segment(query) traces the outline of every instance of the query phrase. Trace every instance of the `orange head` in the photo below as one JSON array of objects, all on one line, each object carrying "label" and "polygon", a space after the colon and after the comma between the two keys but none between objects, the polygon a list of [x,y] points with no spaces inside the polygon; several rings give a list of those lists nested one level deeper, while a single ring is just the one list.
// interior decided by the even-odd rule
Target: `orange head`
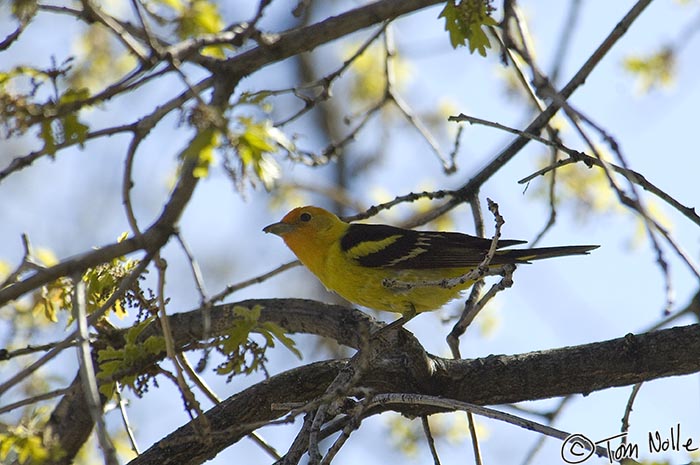
[{"label": "orange head", "polygon": [[310,238],[319,234],[322,234],[334,226],[342,222],[337,216],[321,208],[312,206],[296,207],[286,214],[280,222],[274,223],[267,226],[263,229],[264,232],[278,235],[284,239],[302,235]]},{"label": "orange head", "polygon": [[327,252],[328,248],[337,243],[349,225],[335,215],[321,208],[312,206],[305,206],[293,209],[284,216],[281,221],[267,226],[262,231],[280,236],[286,244],[304,264],[315,272],[317,267],[322,265],[321,261]]}]

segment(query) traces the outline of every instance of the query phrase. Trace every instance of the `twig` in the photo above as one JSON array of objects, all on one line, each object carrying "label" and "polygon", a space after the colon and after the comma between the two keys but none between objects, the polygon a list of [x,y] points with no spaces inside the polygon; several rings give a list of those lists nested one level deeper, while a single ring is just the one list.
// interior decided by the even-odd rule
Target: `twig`
[{"label": "twig", "polygon": [[356,139],[358,133],[362,130],[375,114],[387,104],[387,100],[382,100],[368,109],[363,111],[361,120],[357,125],[338,142],[332,142],[322,150],[321,154],[315,158],[322,163],[326,163],[334,158],[340,149]]},{"label": "twig", "polygon": [[97,436],[106,465],[118,465],[115,448],[108,436],[104,420],[102,404],[97,386],[88,331],[88,327],[86,295],[86,285],[81,276],[77,274],[74,278],[74,290],[73,301],[76,314],[78,337],[78,356],[80,364],[80,373],[85,394],[85,399],[93,421],[95,423]]},{"label": "twig", "polygon": [[155,221],[143,234],[90,251],[76,257],[68,259],[34,274],[25,279],[0,290],[0,305],[15,299],[36,288],[63,276],[72,275],[120,256],[126,255],[138,250],[145,250],[149,258],[167,242],[174,230],[174,226],[179,219],[190,199],[198,182],[198,178],[193,174],[197,164],[195,157],[189,157],[183,161],[179,179],[160,215]]},{"label": "twig", "polygon": [[330,465],[331,462],[349,438],[351,433],[359,427],[362,418],[368,404],[370,403],[372,396],[363,397],[362,401],[355,406],[352,413],[347,416],[347,420],[342,430],[340,435],[328,450],[320,465]]},{"label": "twig", "polygon": [[22,21],[13,32],[7,35],[0,43],[0,51],[3,51],[9,48],[20,36],[26,27],[28,23],[24,21]]},{"label": "twig", "polygon": [[[525,419],[514,415],[488,408],[468,403],[445,398],[418,394],[390,393],[392,394],[377,394],[372,401],[369,407],[380,406],[384,407],[388,405],[409,405],[414,406],[418,405],[427,406],[453,411],[457,410],[468,411],[478,415],[504,422],[517,426],[521,428],[533,431],[552,437],[563,440],[571,435],[568,433],[534,421]],[[607,457],[607,452],[604,447],[596,446],[595,453],[602,457]]]},{"label": "twig", "polygon": [[270,271],[249,279],[242,281],[238,283],[229,285],[221,292],[211,297],[211,302],[214,303],[222,300],[231,294],[249,286],[261,283],[274,276],[294,267],[301,265],[298,259],[284,264]]},{"label": "twig", "polygon": [[248,433],[248,437],[252,440],[259,446],[272,458],[278,461],[282,458],[282,455],[272,446],[259,435],[254,432]]},{"label": "twig", "polygon": [[[547,438],[545,435],[541,435],[525,457],[521,465],[528,465],[533,462],[536,455],[544,444]],[[554,419],[562,412],[564,407],[567,403],[573,399],[573,396],[569,395],[559,399],[558,405],[547,414],[544,416],[548,419],[551,425]]]},{"label": "twig", "polygon": [[202,339],[205,340],[209,339],[209,335],[211,327],[211,312],[212,300],[208,298],[206,289],[200,267],[191,250],[178,230],[174,235],[180,245],[188,260],[193,278],[195,282],[196,288],[200,296],[200,302],[202,313],[203,334]]},{"label": "twig", "polygon": [[520,53],[528,63],[533,73],[533,81],[540,92],[548,96],[561,108],[580,136],[587,144],[597,159],[601,162],[606,178],[622,204],[637,212],[643,219],[651,244],[657,255],[657,261],[662,271],[666,295],[666,312],[671,307],[673,294],[668,265],[655,233],[659,232],[666,240],[696,276],[700,280],[700,271],[687,254],[677,245],[675,241],[665,229],[648,214],[634,183],[629,183],[630,196],[618,185],[608,165],[580,123],[582,121],[589,125],[603,137],[619,160],[623,168],[627,169],[628,165],[616,141],[602,127],[586,116],[579,110],[573,108],[565,96],[561,95],[550,83],[548,79],[537,66],[528,50],[524,49]]},{"label": "twig", "polygon": [[[76,329],[60,342],[56,343],[48,352],[38,359],[1,384],[0,385],[0,396],[4,393],[62,352],[66,348],[76,344],[75,340],[78,336],[78,330]],[[152,255],[148,253],[120,284],[107,301],[96,311],[91,314],[88,319],[88,323],[92,325],[108,311],[123,294],[135,281],[143,272],[150,262]]]},{"label": "twig", "polygon": [[629,181],[638,185],[667,203],[696,224],[700,226],[700,216],[695,212],[695,208],[685,206],[670,195],[646,179],[644,175],[634,170],[617,165],[579,151],[570,148],[558,142],[552,141],[536,135],[497,123],[464,114],[449,117],[449,121],[462,122],[467,122],[491,127],[542,143],[568,154],[569,158],[558,160],[547,166],[519,180],[518,184],[525,184],[537,177],[564,166],[575,163],[582,162],[589,166],[608,167],[615,172],[623,176]]},{"label": "twig", "polygon": [[[447,343],[454,359],[461,359],[461,354],[459,348],[459,339],[465,332],[467,328],[471,323],[476,315],[472,310],[476,305],[485,284],[483,280],[478,280],[472,286],[469,296],[465,302],[464,308],[458,321],[454,326],[446,338]],[[475,231],[478,236],[485,237],[485,231],[482,211],[480,201],[477,193],[469,199],[475,226]]]},{"label": "twig", "polygon": [[126,433],[129,439],[132,451],[138,456],[140,453],[138,445],[130,423],[128,415],[126,409],[127,402],[123,399],[120,383],[116,382],[115,385],[115,393],[117,398],[117,402]]},{"label": "twig", "polygon": [[[296,88],[266,92],[270,95],[276,95],[284,93],[292,93],[298,98],[304,101],[305,104],[303,108],[285,119],[274,123],[274,127],[281,127],[297,119],[315,107],[318,103],[326,100],[330,97],[332,84],[338,78],[353,64],[386,29],[388,22],[385,22],[335,71],[312,83],[296,87]],[[304,95],[303,90],[315,89],[320,87],[320,90],[314,98],[310,98]]]},{"label": "twig", "polygon": [[[596,148],[593,142],[580,125],[579,118],[583,119],[589,124],[593,125],[591,120],[582,115],[578,110],[574,110],[567,102],[562,102],[562,106],[567,116],[578,132],[602,164],[603,170],[611,187],[617,195],[621,203],[638,212],[644,221],[646,231],[657,257],[657,262],[662,270],[666,299],[665,311],[668,312],[673,303],[672,283],[668,263],[656,237],[655,231],[659,231],[685,262],[698,279],[700,279],[700,271],[694,264],[688,255],[678,246],[665,229],[648,214],[635,187],[634,183],[628,183],[633,197],[629,197],[617,183],[611,174],[611,170]],[[617,144],[613,140],[612,147],[622,164],[626,169],[626,162],[622,154],[617,148]],[[603,129],[595,126],[608,140],[612,140]]]},{"label": "twig", "polygon": [[[157,255],[155,262],[158,273],[157,295],[158,303],[158,315],[162,330],[167,356],[174,366],[175,370],[174,380],[178,386],[185,402],[185,408],[192,420],[198,420],[193,422],[193,426],[200,436],[206,441],[208,437],[208,432],[210,428],[207,417],[203,413],[198,401],[184,379],[183,369],[178,360],[174,342],[165,304],[166,300],[165,293],[165,272],[167,265],[166,261]],[[192,411],[196,412],[196,417],[192,415]]]},{"label": "twig", "polygon": [[148,58],[145,54],[139,42],[135,40],[121,24],[112,17],[104,13],[99,7],[94,4],[92,0],[82,0],[81,3],[84,10],[82,15],[88,15],[112,31],[115,35],[124,45],[134,55],[143,63],[148,63]]},{"label": "twig", "polygon": [[[641,388],[643,383],[636,383],[633,387],[629,398],[625,408],[624,414],[622,420],[621,432],[625,433],[629,431],[629,420],[633,409],[633,405],[637,395]],[[622,442],[623,444],[627,442],[627,437],[626,435],[622,437]]]},{"label": "twig", "polygon": [[667,316],[648,328],[644,332],[648,332],[657,330],[663,328],[684,315],[691,313],[695,315],[696,319],[700,319],[700,290],[698,290],[695,295],[685,307]]},{"label": "twig", "polygon": [[376,215],[382,211],[390,209],[399,204],[409,202],[414,202],[421,199],[427,199],[434,200],[452,196],[455,191],[447,190],[440,190],[431,192],[425,191],[418,193],[410,193],[402,196],[398,196],[391,201],[376,205],[369,208],[365,212],[350,216],[343,217],[343,220],[349,222],[356,221],[369,218]]},{"label": "twig", "polygon": [[[522,150],[530,139],[523,137],[519,137],[495,157],[491,162],[468,181],[455,191],[453,198],[439,207],[434,209],[422,218],[422,222],[427,222],[439,217],[462,203],[467,198],[475,192],[489,179]],[[651,2],[651,0],[639,0],[624,16],[560,92],[562,98],[569,98],[576,89],[580,87],[603,58],[613,46],[626,32]],[[537,134],[544,128],[560,108],[558,102],[553,102],[533,120],[523,132]]]},{"label": "twig", "polygon": [[558,39],[555,43],[558,44],[554,55],[552,72],[551,70],[550,75],[553,83],[558,82],[560,72],[564,63],[564,58],[568,55],[568,51],[573,38],[576,27],[579,23],[581,16],[579,13],[581,5],[581,0],[571,0],[569,3],[569,8]]},{"label": "twig", "polygon": [[385,93],[385,98],[391,100],[410,124],[414,127],[427,143],[442,165],[444,173],[451,174],[455,172],[457,168],[455,162],[455,158],[456,152],[452,152],[453,156],[449,159],[443,155],[438,143],[428,129],[397,92],[395,82],[395,77],[392,66],[392,61],[396,54],[391,28],[387,28],[384,37],[384,41],[386,53],[385,66],[385,80],[386,84]]},{"label": "twig", "polygon": [[142,6],[139,0],[131,0],[132,6],[141,25],[142,30],[148,44],[152,52],[152,56],[154,55],[158,57],[162,56],[162,51],[159,43],[155,39],[149,24],[142,13],[141,8]]},{"label": "twig", "polygon": [[[474,284],[470,293],[459,321],[455,324],[446,338],[454,359],[461,358],[459,347],[459,339],[484,305],[485,302],[479,305],[479,296],[484,285],[483,279],[478,279]],[[481,265],[488,266],[496,251],[501,228],[505,221],[499,213],[497,204],[490,199],[488,199],[489,210],[494,214],[495,222],[495,233],[488,252]],[[475,421],[472,412],[466,412],[473,449],[475,464],[480,465],[482,461],[477,432],[475,426]],[[485,235],[484,225],[478,195],[474,195],[470,200],[477,234],[482,237]]]},{"label": "twig", "polygon": [[[208,385],[205,380],[196,373],[184,352],[177,353],[177,359],[186,374],[192,381],[205,395],[213,404],[221,404],[221,399],[216,394]],[[257,444],[275,460],[279,460],[282,456],[277,451],[255,432],[252,432],[247,436]]]},{"label": "twig", "polygon": [[474,415],[471,411],[467,411],[466,413],[468,421],[470,436],[473,448],[474,459],[476,465],[482,465],[483,461],[482,460],[479,441],[475,423]]},{"label": "twig", "polygon": [[[330,412],[334,417],[335,411],[338,407],[337,402],[345,396],[350,388],[355,385],[364,371],[367,367],[369,362],[369,352],[366,348],[360,350],[353,356],[348,364],[336,377],[330,384],[320,400],[320,404],[313,415],[313,421],[310,428],[308,438],[308,444],[309,464],[316,464],[320,463],[322,456],[319,451],[320,430]],[[369,345],[369,338],[363,338],[364,344]]]},{"label": "twig", "polygon": [[493,212],[496,219],[496,230],[489,249],[485,256],[478,266],[461,276],[453,278],[446,278],[439,280],[429,280],[405,281],[393,278],[386,278],[381,282],[386,288],[401,290],[408,290],[416,288],[429,287],[438,287],[448,289],[463,285],[463,284],[480,279],[489,274],[500,274],[505,268],[505,266],[490,270],[489,265],[495,254],[498,247],[498,241],[501,236],[500,229],[504,221],[498,212],[498,205],[489,199],[487,199],[489,203],[489,209]]},{"label": "twig", "polygon": [[[547,221],[542,229],[537,234],[531,242],[531,246],[535,247],[548,231],[555,225],[557,216],[556,199],[556,192],[557,172],[554,170],[549,178],[548,188],[549,210],[549,215]],[[552,161],[556,160],[558,156],[558,151],[555,149],[551,149],[551,157]]]},{"label": "twig", "polygon": [[0,285],[0,289],[1,289],[17,281],[24,272],[28,270],[33,270],[38,271],[44,269],[45,267],[41,265],[36,261],[28,235],[25,233],[21,233],[21,238],[24,251],[22,260],[15,270],[9,274],[6,278]]},{"label": "twig", "polygon": [[33,404],[41,401],[46,400],[63,395],[70,391],[71,387],[53,390],[49,392],[37,395],[0,407],[0,414],[3,414],[24,406]]},{"label": "twig", "polygon": [[304,453],[307,449],[308,442],[307,440],[314,416],[312,412],[305,415],[302,427],[295,438],[287,453],[279,460],[274,465],[296,465],[299,461]]},{"label": "twig", "polygon": [[204,282],[200,267],[191,250],[185,241],[180,231],[176,231],[174,235],[180,245],[188,260],[191,272],[195,281],[196,287],[200,297],[200,302],[203,304],[209,300],[207,296],[206,288]]},{"label": "twig", "polygon": [[424,433],[426,437],[429,449],[433,458],[434,465],[441,465],[438,453],[435,445],[435,441],[430,428],[429,419],[428,415],[421,415],[421,421]]}]

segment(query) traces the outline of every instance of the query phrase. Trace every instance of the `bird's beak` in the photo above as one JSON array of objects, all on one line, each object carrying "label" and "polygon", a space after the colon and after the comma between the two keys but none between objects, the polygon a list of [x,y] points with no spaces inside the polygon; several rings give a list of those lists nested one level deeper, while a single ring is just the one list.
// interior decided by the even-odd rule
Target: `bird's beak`
[{"label": "bird's beak", "polygon": [[293,226],[287,223],[282,222],[278,222],[269,225],[262,229],[266,233],[271,233],[280,236],[282,236],[293,230]]}]

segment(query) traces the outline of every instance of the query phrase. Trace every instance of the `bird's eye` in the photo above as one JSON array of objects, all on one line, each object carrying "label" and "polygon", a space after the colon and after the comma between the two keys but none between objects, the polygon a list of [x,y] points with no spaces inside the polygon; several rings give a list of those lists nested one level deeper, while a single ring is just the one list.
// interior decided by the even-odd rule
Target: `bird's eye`
[{"label": "bird's eye", "polygon": [[299,218],[302,222],[306,222],[310,221],[312,217],[310,213],[304,212],[306,213],[302,213]]}]

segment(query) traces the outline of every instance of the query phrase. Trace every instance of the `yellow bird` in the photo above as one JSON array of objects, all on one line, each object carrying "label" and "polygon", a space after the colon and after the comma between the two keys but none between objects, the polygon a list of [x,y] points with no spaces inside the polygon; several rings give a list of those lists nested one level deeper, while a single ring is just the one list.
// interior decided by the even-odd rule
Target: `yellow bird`
[{"label": "yellow bird", "polygon": [[[267,226],[262,231],[280,236],[296,256],[326,287],[353,303],[373,309],[400,313],[406,322],[417,313],[439,309],[446,303],[456,298],[473,284],[474,279],[451,287],[427,284],[466,275],[483,261],[491,245],[492,240],[454,232],[433,232],[417,231],[379,224],[346,223],[335,215],[319,207],[306,206],[293,209],[279,222]],[[501,269],[503,265],[527,263],[532,260],[571,255],[586,254],[598,245],[582,245],[523,249],[497,250],[488,267]],[[497,244],[498,249],[526,242],[517,240],[500,240]]]}]

